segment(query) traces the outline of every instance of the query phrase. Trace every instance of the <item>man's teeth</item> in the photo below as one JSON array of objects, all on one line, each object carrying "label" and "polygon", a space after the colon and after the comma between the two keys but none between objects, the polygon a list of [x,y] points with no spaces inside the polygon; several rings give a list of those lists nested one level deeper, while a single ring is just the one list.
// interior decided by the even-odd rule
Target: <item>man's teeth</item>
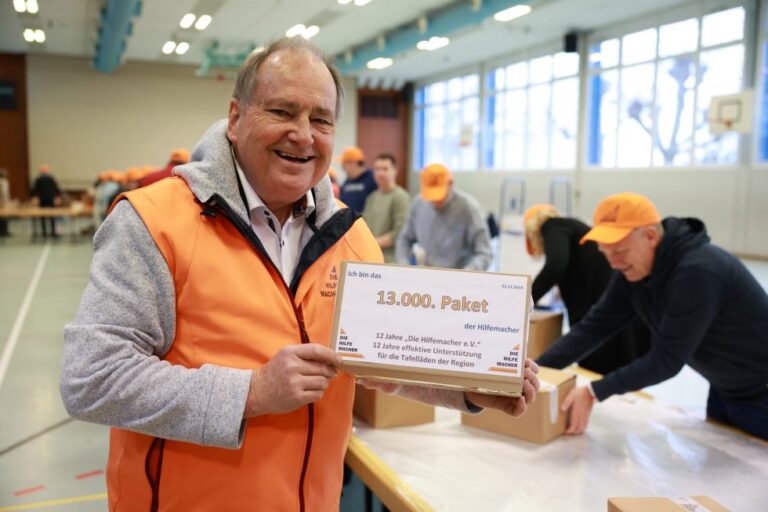
[{"label": "man's teeth", "polygon": [[293,155],[279,151],[275,151],[280,157],[298,161],[302,162],[306,162],[308,161],[313,157],[305,157]]}]

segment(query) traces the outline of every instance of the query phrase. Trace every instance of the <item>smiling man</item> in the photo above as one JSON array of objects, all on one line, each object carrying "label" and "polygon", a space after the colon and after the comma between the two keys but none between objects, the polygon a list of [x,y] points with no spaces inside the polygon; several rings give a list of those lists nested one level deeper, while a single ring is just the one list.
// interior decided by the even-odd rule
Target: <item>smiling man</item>
[{"label": "smiling man", "polygon": [[[250,56],[239,72],[227,119],[213,124],[194,150],[191,163],[174,168],[174,176],[123,196],[96,234],[90,281],[74,321],[66,327],[61,387],[66,409],[77,418],[113,426],[106,474],[111,511],[208,510],[338,511],[341,488],[343,460],[351,430],[354,378],[336,371],[341,359],[328,348],[334,302],[325,285],[335,279],[342,260],[381,262],[382,253],[360,215],[336,202],[327,174],[343,92],[337,71],[313,44],[298,38],[279,40],[262,53]],[[525,398],[514,399],[449,391],[402,388],[398,393],[467,412],[490,406],[521,415],[537,389],[536,364],[527,360]]]},{"label": "smiling man", "polygon": [[710,382],[707,416],[768,440],[768,294],[736,257],[709,242],[704,224],[698,219],[669,217],[663,220],[651,200],[639,194],[621,193],[603,199],[595,210],[593,227],[580,242],[594,241],[616,273],[600,299],[580,322],[536,361],[542,365],[561,368],[589,354],[636,317],[644,321],[651,330],[651,350],[639,359],[610,373],[590,386],[576,387],[564,400],[563,409],[571,412],[567,433],[576,434],[585,431],[594,401],[659,383],[674,376],[687,364]]}]

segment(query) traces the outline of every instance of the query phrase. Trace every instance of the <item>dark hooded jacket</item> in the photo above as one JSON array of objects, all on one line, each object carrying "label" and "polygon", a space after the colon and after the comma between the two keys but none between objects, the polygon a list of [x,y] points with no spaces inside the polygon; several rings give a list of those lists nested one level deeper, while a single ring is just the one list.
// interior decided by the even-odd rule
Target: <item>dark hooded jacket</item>
[{"label": "dark hooded jacket", "polygon": [[615,274],[602,297],[582,320],[538,359],[539,364],[560,368],[568,365],[595,349],[638,315],[651,329],[651,350],[642,357],[592,383],[597,399],[602,400],[614,394],[635,390],[661,382],[675,376],[686,363],[703,376],[725,399],[742,403],[758,402],[768,394],[768,294],[740,261],[728,252],[710,243],[704,224],[699,219],[670,217],[663,220],[665,233],[658,247],[650,277],[635,283],[629,282],[619,273]]}]

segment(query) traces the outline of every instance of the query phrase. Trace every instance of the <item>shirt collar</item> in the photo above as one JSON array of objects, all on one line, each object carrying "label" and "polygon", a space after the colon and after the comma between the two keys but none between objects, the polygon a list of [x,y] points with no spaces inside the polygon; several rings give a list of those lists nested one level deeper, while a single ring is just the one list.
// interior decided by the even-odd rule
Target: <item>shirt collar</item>
[{"label": "shirt collar", "polygon": [[[252,187],[246,177],[236,157],[234,159],[239,179],[243,188],[247,204],[247,208],[250,213],[252,211],[267,210],[274,216],[274,211],[272,213]],[[306,194],[294,203],[292,211],[292,217],[296,219],[310,215],[315,209],[315,201],[310,189]]]}]

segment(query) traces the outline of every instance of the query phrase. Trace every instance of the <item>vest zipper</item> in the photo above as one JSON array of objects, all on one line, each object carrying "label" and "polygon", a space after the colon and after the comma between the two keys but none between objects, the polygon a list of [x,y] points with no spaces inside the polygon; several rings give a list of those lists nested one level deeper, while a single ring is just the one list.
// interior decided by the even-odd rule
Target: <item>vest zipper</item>
[{"label": "vest zipper", "polygon": [[[147,452],[145,460],[145,474],[150,485],[152,494],[150,512],[157,512],[159,509],[159,501],[160,481],[162,469],[162,464],[164,451],[165,439],[159,438],[154,438]],[[153,465],[153,456],[156,452],[156,459]]]},{"label": "vest zipper", "polygon": [[[258,238],[249,225],[242,220],[220,196],[214,194],[203,206],[202,215],[211,218],[216,216],[218,210],[257,251],[267,263],[280,275],[282,275],[269,256]],[[310,402],[308,406],[308,425],[305,451],[300,475],[298,491],[300,508],[300,512],[306,512],[306,502],[304,494],[304,487],[313,438],[315,409],[314,404]],[[310,342],[305,325],[301,307],[295,304],[295,295],[281,277],[280,281],[288,295],[299,327],[301,343],[305,344]]]}]

